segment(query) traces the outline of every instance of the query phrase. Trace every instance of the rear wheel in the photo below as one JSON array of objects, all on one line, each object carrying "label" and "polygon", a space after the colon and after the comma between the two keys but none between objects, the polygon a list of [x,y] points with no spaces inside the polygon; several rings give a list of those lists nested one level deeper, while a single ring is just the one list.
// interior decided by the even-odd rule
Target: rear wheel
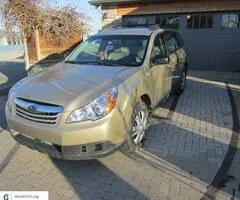
[{"label": "rear wheel", "polygon": [[124,146],[124,150],[136,151],[138,148],[142,146],[143,139],[145,138],[146,131],[149,119],[149,111],[147,106],[141,101],[137,103],[134,109],[132,116],[132,124],[130,134],[129,132],[127,140]]}]

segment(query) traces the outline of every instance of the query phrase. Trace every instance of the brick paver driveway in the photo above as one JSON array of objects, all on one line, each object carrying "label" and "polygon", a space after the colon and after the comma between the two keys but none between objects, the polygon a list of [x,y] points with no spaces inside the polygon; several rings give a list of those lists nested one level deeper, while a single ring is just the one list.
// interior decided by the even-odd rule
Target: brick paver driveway
[{"label": "brick paver driveway", "polygon": [[[228,172],[231,159],[226,159],[230,149],[228,144],[232,141],[233,129],[232,106],[229,94],[224,84],[205,81],[190,77],[187,83],[186,91],[179,99],[172,97],[154,112],[149,128],[148,134],[143,147],[137,153],[127,154],[120,151],[106,158],[88,161],[65,161],[54,159],[22,146],[15,145],[4,125],[0,137],[0,190],[46,190],[50,192],[50,199],[58,200],[63,199],[81,199],[85,200],[104,199],[116,200],[121,199],[151,199],[168,200],[179,199],[185,200],[192,199],[231,199],[237,199],[238,192],[231,189],[238,189],[236,184],[229,189],[224,188],[231,179],[238,180],[238,177],[230,176]],[[3,109],[5,98],[1,97],[0,104]],[[0,123],[4,123],[2,113]]]}]

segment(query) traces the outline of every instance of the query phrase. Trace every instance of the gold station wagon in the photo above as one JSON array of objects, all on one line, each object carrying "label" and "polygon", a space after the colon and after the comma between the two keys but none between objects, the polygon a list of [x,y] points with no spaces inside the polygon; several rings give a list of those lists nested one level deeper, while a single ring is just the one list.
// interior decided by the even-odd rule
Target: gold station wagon
[{"label": "gold station wagon", "polygon": [[70,160],[85,159],[92,159],[108,155],[121,147],[133,151],[140,145],[145,136],[147,126],[150,114],[160,101],[168,97],[171,91],[181,95],[185,87],[188,63],[186,57],[183,41],[177,32],[156,28],[123,28],[101,32],[89,38],[75,49],[64,61],[52,66],[37,74],[23,79],[11,88],[6,106],[6,116],[11,134],[16,141],[31,148],[54,157]]}]

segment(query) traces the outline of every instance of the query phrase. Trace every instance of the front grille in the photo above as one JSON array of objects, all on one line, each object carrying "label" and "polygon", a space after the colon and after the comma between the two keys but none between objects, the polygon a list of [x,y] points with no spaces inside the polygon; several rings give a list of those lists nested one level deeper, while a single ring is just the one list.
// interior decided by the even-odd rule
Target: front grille
[{"label": "front grille", "polygon": [[56,125],[59,119],[60,115],[63,111],[63,108],[60,106],[55,105],[51,105],[44,103],[39,102],[35,102],[28,100],[17,98],[15,100],[15,114],[19,117],[23,118],[23,119],[34,122],[49,125]]}]

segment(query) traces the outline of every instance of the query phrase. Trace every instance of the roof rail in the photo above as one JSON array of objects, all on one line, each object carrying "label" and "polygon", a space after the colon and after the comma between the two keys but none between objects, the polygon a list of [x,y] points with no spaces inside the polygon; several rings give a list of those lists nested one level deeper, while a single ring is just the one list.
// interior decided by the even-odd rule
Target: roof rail
[{"label": "roof rail", "polygon": [[161,28],[158,24],[152,25],[128,25],[120,24],[122,25],[110,26],[108,28],[108,26],[99,31],[99,33],[102,32],[116,29],[129,28],[147,28],[152,31],[153,31],[157,30]]}]

